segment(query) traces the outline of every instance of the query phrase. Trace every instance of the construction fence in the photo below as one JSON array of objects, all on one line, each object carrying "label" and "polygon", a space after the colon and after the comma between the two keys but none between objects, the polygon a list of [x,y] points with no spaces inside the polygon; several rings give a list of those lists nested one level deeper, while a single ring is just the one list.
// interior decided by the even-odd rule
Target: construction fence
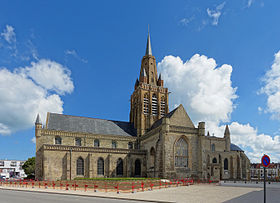
[{"label": "construction fence", "polygon": [[182,178],[180,179],[160,179],[152,180],[146,179],[148,180],[130,181],[110,181],[100,180],[96,181],[90,180],[83,180],[61,181],[45,181],[23,180],[12,180],[0,181],[0,186],[5,187],[31,188],[48,189],[64,190],[83,191],[104,192],[129,193],[142,192],[150,190],[160,189],[174,187],[187,186],[195,184],[199,184],[203,183],[206,184],[217,183],[210,180],[195,180],[191,178]]}]

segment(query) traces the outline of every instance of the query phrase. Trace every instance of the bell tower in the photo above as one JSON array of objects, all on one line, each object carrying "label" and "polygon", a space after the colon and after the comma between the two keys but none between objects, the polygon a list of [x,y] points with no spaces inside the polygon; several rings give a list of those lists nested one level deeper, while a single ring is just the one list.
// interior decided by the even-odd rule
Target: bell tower
[{"label": "bell tower", "polygon": [[168,88],[163,88],[163,81],[160,74],[158,78],[158,76],[155,57],[152,54],[151,41],[149,31],[148,33],[146,49],[146,52],[142,59],[141,64],[139,79],[137,78],[135,83],[135,87],[134,91],[131,96],[130,122],[132,123],[137,130],[137,136],[139,137],[145,134],[151,127],[155,121],[159,119],[165,115],[169,112],[168,105]]}]

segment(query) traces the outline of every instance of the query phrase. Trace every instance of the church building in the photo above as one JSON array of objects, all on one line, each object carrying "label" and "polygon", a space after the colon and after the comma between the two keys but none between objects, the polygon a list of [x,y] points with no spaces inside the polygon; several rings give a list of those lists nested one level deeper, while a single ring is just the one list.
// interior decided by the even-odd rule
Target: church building
[{"label": "church building", "polygon": [[164,82],[161,76],[157,71],[156,60],[152,53],[150,37],[148,33],[146,52],[142,59],[139,78],[137,77],[131,99],[130,118],[129,122],[117,121],[51,113],[47,114],[46,122],[44,126],[38,114],[35,124],[36,148],[36,164],[35,175],[37,180],[69,180],[79,177],[91,178],[98,177],[147,177],[174,178],[189,177],[215,180],[228,179],[249,179],[250,162],[243,150],[231,142],[229,126],[226,126],[223,137],[215,137],[205,133],[205,122],[200,122],[195,126],[182,105],[169,112],[168,99],[169,95],[168,88],[164,87]]}]

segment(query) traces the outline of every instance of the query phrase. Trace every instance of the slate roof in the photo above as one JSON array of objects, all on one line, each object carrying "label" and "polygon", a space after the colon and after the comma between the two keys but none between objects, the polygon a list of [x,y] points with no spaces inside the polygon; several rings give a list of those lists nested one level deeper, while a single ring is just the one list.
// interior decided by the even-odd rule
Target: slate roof
[{"label": "slate roof", "polygon": [[231,144],[230,146],[230,150],[233,151],[240,151],[244,152],[240,147],[234,144]]},{"label": "slate roof", "polygon": [[67,115],[53,113],[49,113],[48,121],[47,125],[47,129],[54,130],[72,132],[77,132],[97,134],[108,135],[132,136],[137,136],[137,134],[136,130],[131,123],[128,122],[99,119],[94,118],[82,117]]},{"label": "slate roof", "polygon": [[155,128],[156,128],[162,124],[162,122],[163,118],[170,118],[174,113],[178,107],[176,108],[167,114],[165,116],[156,121],[155,122],[150,129],[151,130]]}]

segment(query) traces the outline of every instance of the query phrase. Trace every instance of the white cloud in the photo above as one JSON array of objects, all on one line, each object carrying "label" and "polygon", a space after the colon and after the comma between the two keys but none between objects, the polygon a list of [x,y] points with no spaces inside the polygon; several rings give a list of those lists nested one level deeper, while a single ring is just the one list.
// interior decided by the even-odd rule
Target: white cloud
[{"label": "white cloud", "polygon": [[[72,92],[74,87],[70,77],[70,73],[67,68],[53,61],[43,59],[34,64],[34,62],[28,67],[15,69],[14,72],[4,68],[0,69],[0,134],[5,135],[12,133],[16,131],[33,127],[37,113],[41,115],[43,122],[45,122],[46,114],[48,112],[52,112],[63,113],[63,102],[59,95]],[[50,90],[58,92],[53,94]]]},{"label": "white cloud", "polygon": [[171,92],[170,101],[171,107],[182,103],[191,117],[195,124],[200,121],[207,121],[209,128],[213,128],[221,122],[226,122],[230,120],[230,115],[234,108],[233,100],[237,98],[236,89],[232,87],[231,78],[232,66],[225,64],[219,67],[217,67],[216,61],[212,58],[208,58],[203,55],[195,54],[192,58],[184,63],[179,57],[167,56],[158,64],[159,71],[161,72],[163,79]]},{"label": "white cloud", "polygon": [[253,5],[254,0],[248,0],[247,5],[248,8],[251,7],[252,3]]},{"label": "white cloud", "polygon": [[272,64],[271,69],[268,70],[265,75],[263,79],[264,83],[264,86],[260,89],[259,93],[265,94],[267,97],[267,107],[265,111],[269,113],[271,113],[273,119],[277,119],[280,120],[280,51],[278,51],[275,55],[274,63]]},{"label": "white cloud", "polygon": [[55,91],[60,94],[68,93],[72,92],[74,87],[72,81],[70,77],[70,70],[66,68],[60,64],[53,61],[48,60],[44,59],[42,59],[37,62],[31,62],[31,66],[21,69],[21,73],[22,72],[27,75],[31,78],[38,84],[44,88],[48,90],[52,90]]},{"label": "white cloud", "polygon": [[224,7],[226,2],[222,2],[224,3],[219,4],[216,8],[212,10],[208,8],[207,9],[207,13],[209,17],[213,19],[212,24],[213,25],[218,25],[218,22],[220,17],[222,13],[221,11]]},{"label": "white cloud", "polygon": [[1,37],[2,35],[6,41],[10,44],[16,42],[16,35],[14,31],[14,28],[12,26],[8,25],[6,25],[6,29],[3,29],[5,30],[1,33]]},{"label": "white cloud", "polygon": [[[231,113],[234,109],[234,105],[233,101],[237,98],[236,92],[236,88],[232,87],[231,78],[232,66],[225,64],[217,67],[216,61],[212,58],[208,58],[205,56],[196,54],[184,63],[179,57],[167,56],[158,64],[159,72],[161,72],[163,79],[171,92],[170,98],[170,107],[175,107],[182,103],[185,107],[195,125],[200,121],[205,121],[207,130],[209,130],[211,135],[213,134],[218,137],[223,137],[224,135],[225,125],[219,125],[223,122],[229,122]],[[273,137],[269,135],[258,133],[257,129],[256,129],[249,124],[241,124],[237,122],[232,122],[229,126],[231,134],[231,141],[243,149],[252,162],[260,162],[260,157],[265,153],[271,156],[273,162],[280,161],[280,137],[276,135]]]},{"label": "white cloud", "polygon": [[180,24],[186,26],[191,22],[194,20],[194,16],[193,16],[189,18],[182,18],[179,22]]},{"label": "white cloud", "polygon": [[[246,153],[252,162],[260,162],[260,160],[263,154],[268,154],[271,158],[272,161],[276,162],[280,162],[280,136],[275,136],[273,137],[269,135],[263,134],[259,134],[257,129],[253,128],[249,123],[247,124],[241,124],[237,122],[232,122],[229,126],[230,131],[231,135],[231,142],[241,147]],[[225,127],[224,125],[213,130],[217,136],[222,137]]]},{"label": "white cloud", "polygon": [[70,55],[82,62],[85,63],[89,62],[85,59],[79,56],[75,50],[66,50],[65,53],[66,56]]},{"label": "white cloud", "polygon": [[31,140],[32,143],[36,144],[36,137],[33,137]]}]

